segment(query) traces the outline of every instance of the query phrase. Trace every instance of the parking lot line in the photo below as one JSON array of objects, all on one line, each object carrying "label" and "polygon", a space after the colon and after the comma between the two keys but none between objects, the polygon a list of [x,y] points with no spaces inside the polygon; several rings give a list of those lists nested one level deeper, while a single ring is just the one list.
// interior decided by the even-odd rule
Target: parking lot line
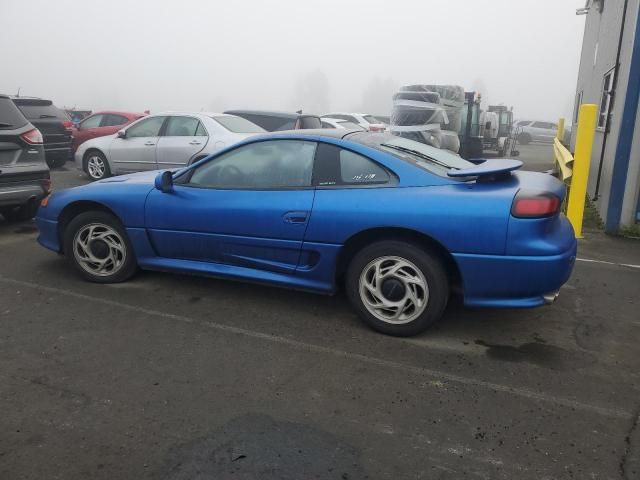
[{"label": "parking lot line", "polygon": [[616,266],[625,267],[629,268],[640,269],[640,265],[621,263],[612,262],[608,261],[592,259],[580,258],[576,258],[576,261],[578,261],[590,263],[602,264]]},{"label": "parking lot line", "polygon": [[435,380],[440,382],[445,381],[462,385],[479,387],[494,391],[593,413],[607,417],[626,419],[633,419],[633,413],[623,409],[607,407],[585,403],[576,400],[546,394],[534,391],[457,375],[441,371],[398,362],[310,343],[299,341],[284,337],[208,321],[200,320],[184,316],[140,307],[112,300],[100,298],[75,292],[70,290],[47,286],[36,283],[24,281],[0,275],[0,282],[21,287],[31,288],[123,309],[143,314],[211,328],[216,330],[285,345],[301,350],[332,355],[378,366],[431,377]]}]

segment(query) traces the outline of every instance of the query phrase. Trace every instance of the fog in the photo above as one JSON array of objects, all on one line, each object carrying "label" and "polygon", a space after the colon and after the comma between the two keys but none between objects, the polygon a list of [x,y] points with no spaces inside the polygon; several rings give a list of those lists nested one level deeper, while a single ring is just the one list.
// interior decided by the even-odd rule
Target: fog
[{"label": "fog", "polygon": [[329,110],[364,111],[375,114],[389,114],[392,94],[399,86],[414,83],[458,84],[482,92],[484,105],[501,103],[513,107],[516,118],[554,119],[571,115],[585,18],[576,16],[575,9],[584,5],[584,0],[393,0],[326,0],[319,2],[292,0],[174,1],[0,0],[0,92],[50,98],[59,106],[94,109],[219,111],[229,108],[284,109],[324,113]]}]

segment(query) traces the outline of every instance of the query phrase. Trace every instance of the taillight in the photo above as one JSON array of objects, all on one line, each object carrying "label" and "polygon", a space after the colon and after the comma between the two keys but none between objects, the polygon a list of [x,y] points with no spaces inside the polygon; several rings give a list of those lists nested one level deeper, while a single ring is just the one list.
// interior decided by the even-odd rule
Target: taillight
[{"label": "taillight", "polygon": [[561,202],[559,197],[551,193],[538,193],[534,192],[520,191],[514,199],[511,210],[511,214],[515,217],[522,218],[537,218],[551,216],[559,212]]},{"label": "taillight", "polygon": [[43,138],[41,132],[35,128],[21,135],[21,138],[27,143],[32,145],[43,144]]},{"label": "taillight", "polygon": [[41,185],[43,189],[47,195],[50,193],[51,193],[51,187],[52,183],[50,179],[42,179],[41,181]]},{"label": "taillight", "polygon": [[63,121],[63,125],[67,133],[72,133],[74,125],[72,121],[66,120],[68,121]]},{"label": "taillight", "polygon": [[369,127],[369,131],[372,132],[384,132],[385,128],[384,126],[374,125],[370,124]]}]

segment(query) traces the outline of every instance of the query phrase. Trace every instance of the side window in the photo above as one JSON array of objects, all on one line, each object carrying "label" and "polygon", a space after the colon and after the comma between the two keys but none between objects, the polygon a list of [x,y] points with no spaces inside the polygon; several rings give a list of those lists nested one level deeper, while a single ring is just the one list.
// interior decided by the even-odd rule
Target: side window
[{"label": "side window", "polygon": [[155,137],[159,135],[159,132],[166,117],[162,116],[154,117],[146,118],[140,121],[134,125],[127,129],[127,137],[131,138],[140,137]]},{"label": "side window", "polygon": [[200,122],[198,119],[192,117],[176,116],[170,116],[164,134],[164,136],[176,136],[181,137],[195,136]]},{"label": "side window", "polygon": [[208,134],[205,128],[202,123],[203,122],[199,122],[195,134],[195,136],[204,136],[204,137],[208,136]]},{"label": "side window", "polygon": [[545,122],[533,122],[531,125],[532,127],[537,128],[545,128],[544,123]]},{"label": "side window", "polygon": [[339,155],[339,160],[341,181],[345,184],[374,184],[387,183],[389,180],[389,175],[383,168],[371,160],[363,156],[347,150],[341,149]]},{"label": "side window", "polygon": [[605,128],[607,125],[607,121],[612,113],[613,107],[613,85],[615,69],[612,69],[605,74],[603,80],[603,87],[597,125],[598,128]]},{"label": "side window", "polygon": [[118,126],[126,124],[129,120],[125,117],[120,115],[113,114],[109,114],[105,116],[105,120],[103,121],[102,126]]},{"label": "side window", "polygon": [[386,170],[373,161],[364,156],[336,146],[320,142],[317,149],[314,173],[314,185],[321,186],[360,185],[383,184],[390,182],[390,177]]},{"label": "side window", "polygon": [[242,146],[200,166],[194,170],[187,184],[193,186],[226,189],[264,189],[306,187],[311,185],[314,157],[316,146],[315,142],[291,140],[271,140]]},{"label": "side window", "polygon": [[104,116],[105,115],[96,115],[89,117],[84,120],[80,123],[80,128],[82,129],[86,129],[99,127]]}]

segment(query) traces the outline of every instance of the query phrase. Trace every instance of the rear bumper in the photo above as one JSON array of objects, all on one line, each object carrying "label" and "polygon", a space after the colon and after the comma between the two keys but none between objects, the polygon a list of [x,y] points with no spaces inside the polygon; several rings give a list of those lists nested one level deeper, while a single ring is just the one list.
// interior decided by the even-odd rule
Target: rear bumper
[{"label": "rear bumper", "polygon": [[46,194],[40,182],[35,181],[31,183],[16,183],[9,185],[4,185],[0,184],[0,207],[9,207],[23,205],[32,202],[39,202]]},{"label": "rear bumper", "polygon": [[577,243],[574,239],[572,246],[567,250],[557,255],[541,256],[492,256],[465,254],[453,254],[463,279],[464,304],[473,307],[522,308],[534,307],[550,303],[560,288],[570,277],[576,259]]}]

